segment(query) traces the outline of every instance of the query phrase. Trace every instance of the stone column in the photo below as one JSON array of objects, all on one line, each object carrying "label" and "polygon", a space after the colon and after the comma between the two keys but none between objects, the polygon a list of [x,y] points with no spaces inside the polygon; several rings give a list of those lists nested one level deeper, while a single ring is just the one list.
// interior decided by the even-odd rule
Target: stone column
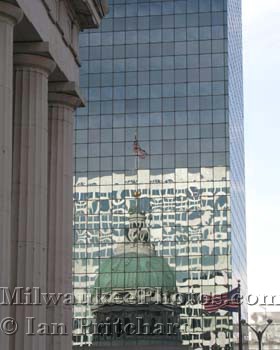
[{"label": "stone column", "polygon": [[[11,288],[11,265],[12,261],[11,254],[11,201],[12,167],[12,118],[13,74],[13,32],[15,24],[20,21],[23,12],[17,7],[4,1],[0,1],[0,233],[1,237],[0,254],[0,264],[1,268],[0,277],[0,287],[7,287]],[[0,334],[0,349],[10,349],[10,343],[11,337]],[[1,306],[0,307],[0,321],[6,317],[11,315],[9,306]],[[2,301],[2,293],[0,293],[0,297]]]},{"label": "stone column", "polygon": [[[39,55],[23,54],[14,54],[14,124],[13,147],[13,179],[12,202],[12,231],[16,246],[12,256],[15,262],[15,283],[16,287],[33,288],[40,288],[42,292],[46,292],[47,272],[47,191],[48,139],[48,77],[55,67],[55,63],[50,59]],[[15,349],[45,350],[48,336],[26,336],[27,326],[26,317],[34,317],[35,333],[39,323],[46,323],[46,306],[31,305],[15,306],[15,316],[20,328],[15,336]]]},{"label": "stone column", "polygon": [[[73,127],[74,111],[81,103],[80,98],[75,96],[63,93],[49,93],[49,150],[48,189],[49,189],[48,206],[48,291],[58,293],[72,293],[72,233],[73,211],[73,156],[72,152],[73,146]],[[63,350],[72,348],[72,307],[60,303],[56,306],[49,305],[47,312],[48,318],[48,323],[56,322],[65,324],[68,336],[62,337],[50,337],[48,341],[48,350]]]}]

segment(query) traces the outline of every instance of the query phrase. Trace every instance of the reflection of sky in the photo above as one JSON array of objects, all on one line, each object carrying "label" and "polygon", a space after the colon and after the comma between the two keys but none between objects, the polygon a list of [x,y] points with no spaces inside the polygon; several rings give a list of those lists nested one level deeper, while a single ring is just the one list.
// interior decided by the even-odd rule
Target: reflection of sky
[{"label": "reflection of sky", "polygon": [[[244,73],[245,83],[245,108],[247,179],[247,221],[248,243],[248,268],[249,292],[253,294],[280,294],[280,282],[277,278],[276,266],[279,266],[279,251],[280,241],[278,220],[280,211],[279,200],[280,195],[279,180],[280,176],[279,155],[280,146],[279,142],[280,122],[279,114],[280,48],[280,0],[247,0],[242,2],[244,7]],[[279,311],[279,306],[271,309]],[[262,308],[257,308],[262,312]]]}]

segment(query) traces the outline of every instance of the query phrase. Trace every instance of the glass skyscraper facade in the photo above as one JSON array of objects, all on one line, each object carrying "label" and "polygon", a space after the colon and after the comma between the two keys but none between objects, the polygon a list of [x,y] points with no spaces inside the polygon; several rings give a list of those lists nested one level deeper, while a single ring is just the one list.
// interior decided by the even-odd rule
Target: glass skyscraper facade
[{"label": "glass skyscraper facade", "polygon": [[153,299],[160,288],[165,295],[180,293],[186,297],[179,308],[162,306],[157,307],[151,300],[149,307],[125,306],[117,307],[117,302],[99,305],[86,305],[81,302],[74,306],[74,346],[93,344],[94,347],[113,346],[143,346],[147,344],[161,344],[155,337],[94,335],[83,330],[90,320],[105,321],[106,317],[122,320],[123,324],[134,322],[138,314],[151,324],[174,320],[180,324],[178,337],[160,338],[174,349],[181,344],[192,349],[210,350],[215,344],[223,349],[232,349],[236,337],[234,331],[235,318],[231,313],[221,310],[211,314],[206,313],[199,299],[193,300],[192,296],[224,293],[235,287],[239,278],[246,293],[246,251],[244,177],[242,63],[241,0],[111,0],[110,12],[97,30],[84,31],[80,37],[81,73],[81,85],[88,107],[79,110],[76,117],[75,140],[74,213],[73,238],[73,274],[75,294],[105,297],[130,295],[143,288],[149,288]]}]

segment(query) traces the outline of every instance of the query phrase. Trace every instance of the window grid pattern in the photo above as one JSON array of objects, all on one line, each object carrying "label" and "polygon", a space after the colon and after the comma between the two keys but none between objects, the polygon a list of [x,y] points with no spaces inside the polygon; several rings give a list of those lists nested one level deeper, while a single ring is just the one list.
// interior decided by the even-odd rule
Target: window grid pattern
[{"label": "window grid pattern", "polygon": [[[88,101],[86,108],[78,110],[76,117],[74,154],[75,152],[73,255],[74,288],[76,293],[91,293],[94,287],[115,288],[114,273],[123,273],[123,278],[118,281],[118,288],[125,288],[133,278],[133,272],[128,269],[133,265],[147,266],[150,272],[149,283],[153,287],[152,273],[156,272],[163,284],[172,287],[183,293],[223,293],[232,288],[232,259],[231,206],[239,211],[231,197],[231,184],[232,178],[230,150],[231,123],[236,123],[236,128],[241,128],[242,120],[235,118],[230,106],[235,103],[229,94],[228,79],[229,75],[228,68],[235,74],[234,64],[241,62],[238,54],[229,68],[228,57],[228,10],[234,12],[233,1],[217,0],[151,1],[111,0],[110,13],[103,22],[99,30],[90,30],[82,33],[80,38],[81,70],[81,88]],[[209,350],[214,339],[218,345],[219,336],[226,339],[226,346],[231,349],[233,329],[231,313],[219,312],[210,316],[203,313],[201,305],[181,308],[181,322],[187,326],[181,336],[183,344]],[[125,233],[129,224],[130,210],[137,204],[145,214],[151,243],[155,248],[155,256],[135,256],[127,269],[126,264],[128,245],[125,239]],[[79,328],[79,319],[92,317],[92,310],[82,305],[76,305],[74,313]],[[140,146],[147,152],[146,158],[136,161],[132,146],[136,134]],[[164,281],[165,261],[174,272],[173,278]],[[144,279],[145,271],[138,270],[136,287],[147,287],[140,284]],[[89,339],[81,337],[74,338],[74,344],[86,343]],[[233,52],[240,47],[237,38],[230,47]],[[141,193],[139,201],[134,198],[135,189]],[[235,146],[233,153],[241,158]],[[116,258],[115,251],[124,252]],[[231,88],[233,96],[239,92]],[[234,275],[240,274],[238,265]]]}]

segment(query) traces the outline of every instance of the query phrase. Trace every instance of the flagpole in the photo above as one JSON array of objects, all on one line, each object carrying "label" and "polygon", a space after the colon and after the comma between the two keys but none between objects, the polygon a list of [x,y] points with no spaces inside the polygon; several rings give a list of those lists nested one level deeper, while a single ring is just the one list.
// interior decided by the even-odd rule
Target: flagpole
[{"label": "flagpole", "polygon": [[[138,152],[139,151],[135,152],[135,175],[136,187],[134,195],[136,199],[136,211],[138,214],[139,206],[139,199],[138,182],[138,175],[139,161],[139,157]],[[134,146],[137,142],[138,145],[138,136],[137,129],[135,129],[135,131]]]},{"label": "flagpole", "polygon": [[242,317],[241,312],[241,283],[239,279],[238,281],[239,298],[238,315],[239,331],[239,350],[243,350],[243,342],[242,329],[242,325],[241,321]]},{"label": "flagpole", "polygon": [[147,153],[144,149],[141,148],[138,142],[138,136],[136,131],[135,134],[135,138],[133,146],[133,150],[135,154],[135,170],[136,174],[137,190],[135,193],[139,197],[141,193],[138,190],[138,184],[139,186],[138,179],[139,161],[139,158],[143,159],[146,157]]},{"label": "flagpole", "polygon": [[[135,172],[136,178],[137,180],[138,170],[138,156],[136,152],[135,153]],[[137,134],[137,129],[135,129],[135,136],[134,141],[135,143],[138,139]]]}]

